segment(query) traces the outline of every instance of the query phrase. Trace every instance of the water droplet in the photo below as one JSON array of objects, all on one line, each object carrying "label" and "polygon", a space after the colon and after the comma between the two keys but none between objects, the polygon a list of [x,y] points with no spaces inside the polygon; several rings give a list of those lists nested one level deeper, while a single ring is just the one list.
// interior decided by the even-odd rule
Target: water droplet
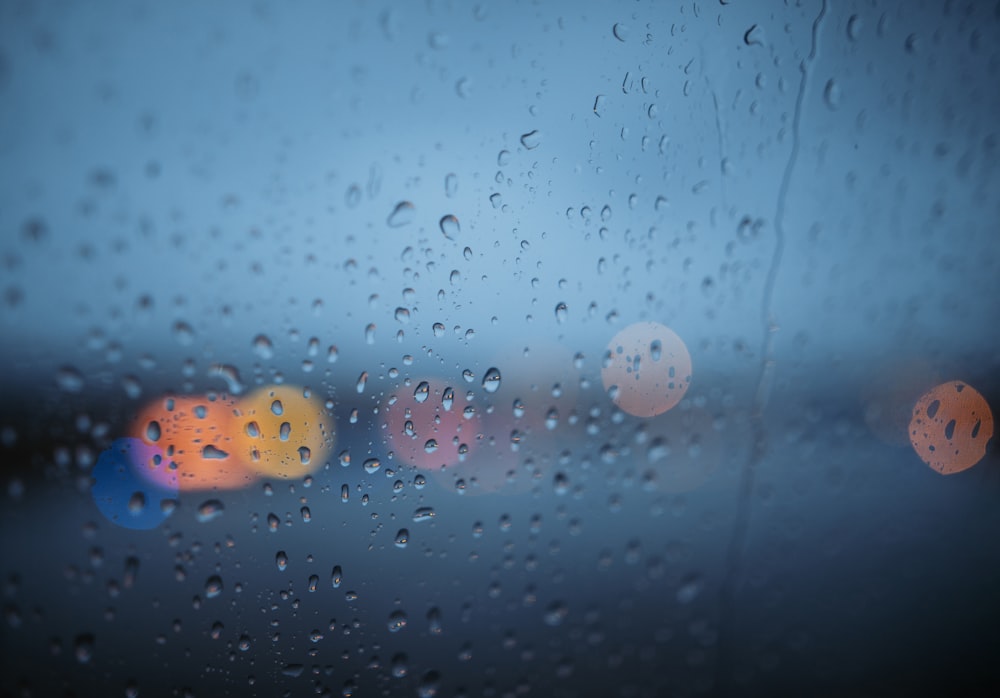
[{"label": "water droplet", "polygon": [[397,548],[405,548],[409,541],[409,533],[408,529],[403,528],[398,531],[395,537],[394,542]]},{"label": "water droplet", "polygon": [[678,603],[683,604],[688,604],[695,600],[700,593],[702,588],[702,583],[701,578],[697,575],[690,575],[685,577],[677,591],[676,596]]},{"label": "water droplet", "polygon": [[449,213],[440,219],[439,226],[443,235],[450,240],[455,240],[460,233],[460,225],[457,217]]},{"label": "water droplet", "polygon": [[183,346],[188,346],[192,344],[194,339],[194,330],[190,325],[182,321],[176,321],[173,326],[173,333],[178,342]]},{"label": "water droplet", "polygon": [[437,671],[431,670],[424,674],[418,687],[418,698],[434,698],[439,694],[441,677]]},{"label": "water droplet", "polygon": [[824,90],[824,100],[828,108],[835,110],[839,107],[841,99],[841,92],[838,83],[832,78],[827,81]]},{"label": "water droplet", "polygon": [[391,673],[394,678],[403,678],[408,675],[408,656],[404,653],[399,653],[394,655],[391,661]]},{"label": "water droplet", "polygon": [[273,513],[269,513],[266,518],[267,524],[269,531],[273,532],[277,531],[280,525],[280,520],[277,515]]},{"label": "water droplet", "polygon": [[311,522],[312,518],[310,507],[304,506],[300,508],[300,513],[303,523],[307,523]]},{"label": "water droplet", "polygon": [[545,624],[554,627],[561,625],[568,615],[569,610],[566,604],[560,601],[554,601],[547,609],[544,616],[544,620]]},{"label": "water droplet", "polygon": [[605,95],[597,95],[593,107],[593,111],[597,116],[601,116],[600,112],[604,109],[607,101]]},{"label": "water droplet", "polygon": [[429,391],[430,387],[428,381],[421,381],[414,391],[413,396],[415,401],[419,404],[425,403],[429,396]]},{"label": "water droplet", "polygon": [[458,182],[457,174],[450,173],[445,176],[445,192],[447,197],[454,197],[457,192]]},{"label": "water droplet", "polygon": [[415,205],[408,201],[398,202],[386,221],[389,227],[397,228],[407,225],[412,222],[415,216]]},{"label": "water droplet", "polygon": [[368,375],[367,371],[363,371],[359,376],[356,385],[356,391],[360,394],[364,392],[366,384],[368,379]]},{"label": "water droplet", "polygon": [[224,511],[224,505],[219,499],[211,499],[204,502],[198,507],[196,516],[198,522],[205,523],[213,520],[221,516]]},{"label": "water droplet", "polygon": [[262,359],[268,360],[272,358],[274,354],[273,348],[273,344],[269,337],[263,334],[258,334],[254,339],[252,344],[255,354]]},{"label": "water droplet", "polygon": [[353,184],[346,189],[345,198],[346,205],[350,208],[356,207],[360,202],[362,193],[361,188],[358,184]]},{"label": "water droplet", "polygon": [[565,322],[567,318],[568,309],[564,302],[559,302],[555,308],[555,315],[557,322],[561,324]]},{"label": "water droplet", "polygon": [[138,516],[142,515],[146,505],[146,497],[144,493],[140,491],[136,491],[131,496],[128,502],[128,510],[131,515],[139,517]]},{"label": "water droplet", "polygon": [[401,610],[397,609],[390,614],[387,625],[389,631],[393,633],[398,632],[407,626],[407,615]]},{"label": "water droplet", "polygon": [[343,576],[342,568],[339,564],[333,567],[331,575],[331,583],[333,588],[339,588],[342,582]]},{"label": "water droplet", "polygon": [[208,371],[208,376],[222,378],[226,383],[228,392],[234,395],[238,395],[242,393],[244,388],[239,371],[236,367],[228,364],[213,364]]},{"label": "water droplet", "polygon": [[84,380],[83,376],[75,367],[69,366],[64,366],[57,371],[56,376],[56,382],[58,387],[65,392],[76,393],[81,391],[84,385]]},{"label": "water droplet", "polygon": [[489,200],[493,208],[497,209],[501,208],[502,204],[502,199],[501,194],[495,193],[490,195]]},{"label": "water droplet", "polygon": [[368,458],[363,462],[363,466],[366,472],[370,474],[373,474],[379,470],[381,463],[378,458]]},{"label": "water droplet", "polygon": [[218,597],[223,592],[223,583],[221,579],[218,575],[214,575],[209,577],[205,584],[205,596],[210,599]]},{"label": "water droplet", "polygon": [[623,42],[627,41],[629,30],[626,24],[621,23],[617,23],[613,25],[613,34],[619,41]]},{"label": "water droplet", "polygon": [[749,46],[754,45],[763,46],[763,32],[759,28],[757,24],[753,24],[744,34],[744,43]]},{"label": "water droplet", "polygon": [[859,39],[863,26],[863,19],[858,15],[852,15],[849,19],[847,25],[847,33],[850,40],[855,41]]},{"label": "water droplet", "polygon": [[279,571],[286,571],[288,563],[288,559],[287,554],[283,551],[278,551],[275,559],[277,567]]},{"label": "water droplet", "polygon": [[491,367],[485,374],[482,381],[482,388],[488,393],[495,393],[500,388],[501,382],[501,376],[500,372],[497,368]]},{"label": "water droplet", "polygon": [[450,411],[454,403],[454,389],[450,387],[446,387],[442,395],[442,406],[445,411]]},{"label": "water droplet", "polygon": [[403,324],[408,324],[410,320],[411,315],[409,309],[402,307],[397,307],[394,313],[394,318],[399,322]]},{"label": "water droplet", "polygon": [[532,150],[538,147],[541,143],[542,139],[542,135],[540,131],[536,129],[526,133],[520,137],[520,141],[527,150]]},{"label": "water droplet", "polygon": [[412,518],[414,522],[418,523],[428,521],[434,519],[436,515],[436,513],[434,509],[430,507],[421,507],[416,509]]},{"label": "water droplet", "polygon": [[82,664],[89,663],[93,656],[95,641],[94,635],[89,634],[81,634],[75,638],[74,647],[75,656],[78,662]]}]

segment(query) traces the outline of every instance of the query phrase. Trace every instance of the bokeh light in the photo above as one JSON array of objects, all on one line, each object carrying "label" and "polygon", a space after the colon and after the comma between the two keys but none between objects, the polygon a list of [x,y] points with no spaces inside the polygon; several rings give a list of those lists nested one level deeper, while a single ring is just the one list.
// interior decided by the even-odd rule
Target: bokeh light
[{"label": "bokeh light", "polygon": [[920,397],[913,409],[910,424],[910,439],[914,449],[923,461],[941,474],[953,474],[972,467],[982,459],[993,433],[993,417],[988,404],[983,396],[972,387],[960,381],[950,381],[936,386]]},{"label": "bokeh light", "polygon": [[179,490],[235,489],[245,487],[257,477],[243,459],[235,455],[234,437],[239,427],[235,414],[236,401],[226,396],[166,396],[155,401],[142,410],[132,425],[131,435],[147,444],[161,447],[168,465],[167,470],[143,468],[138,473],[154,484],[166,484],[166,477],[175,477]]},{"label": "bokeh light", "polygon": [[686,346],[679,336],[666,326],[653,322],[633,323],[617,334],[608,345],[601,371],[604,388],[618,407],[629,414],[640,417],[650,417],[666,412],[678,404],[689,387],[692,373],[691,359]]},{"label": "bokeh light", "polygon": [[260,474],[280,478],[298,478],[309,474],[322,465],[334,442],[335,436],[334,420],[327,412],[323,401],[311,395],[304,388],[290,385],[281,385],[260,388],[238,402],[232,436],[238,458]]},{"label": "bokeh light", "polygon": [[[169,470],[161,449],[136,438],[121,438],[114,441],[110,447],[101,453],[92,471],[91,496],[102,515],[117,525],[134,530],[148,530],[156,527],[172,513],[175,508],[178,490],[176,474]],[[150,477],[150,473],[155,473],[158,477]]]},{"label": "bokeh light", "polygon": [[461,462],[476,448],[480,422],[480,416],[463,389],[457,385],[450,385],[439,379],[429,377],[427,380],[409,381],[400,387],[384,402],[382,410],[386,442],[398,461],[431,472],[437,472]]}]

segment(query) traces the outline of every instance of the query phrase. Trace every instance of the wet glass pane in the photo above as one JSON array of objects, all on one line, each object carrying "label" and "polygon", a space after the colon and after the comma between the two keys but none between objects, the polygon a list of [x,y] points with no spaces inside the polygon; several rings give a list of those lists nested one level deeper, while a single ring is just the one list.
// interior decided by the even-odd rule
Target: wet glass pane
[{"label": "wet glass pane", "polygon": [[426,2],[0,3],[0,356],[4,365],[0,414],[1,695],[344,695],[490,696],[993,695],[1000,682],[995,656],[1000,574],[1000,494],[994,420],[1000,388],[1000,132],[1000,7],[994,2]]}]

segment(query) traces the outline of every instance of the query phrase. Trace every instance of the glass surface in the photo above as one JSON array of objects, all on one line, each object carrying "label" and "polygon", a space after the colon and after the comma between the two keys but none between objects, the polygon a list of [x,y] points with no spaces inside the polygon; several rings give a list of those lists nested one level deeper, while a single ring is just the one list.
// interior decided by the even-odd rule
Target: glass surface
[{"label": "glass surface", "polygon": [[0,695],[832,696],[996,695],[1000,511],[994,424],[1000,377],[1000,6],[995,2],[427,2],[0,3],[0,309],[2,505],[0,509]]}]

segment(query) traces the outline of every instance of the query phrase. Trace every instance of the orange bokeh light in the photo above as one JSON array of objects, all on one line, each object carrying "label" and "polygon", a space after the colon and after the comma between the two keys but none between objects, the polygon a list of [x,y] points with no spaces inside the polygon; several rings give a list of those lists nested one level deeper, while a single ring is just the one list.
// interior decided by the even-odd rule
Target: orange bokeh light
[{"label": "orange bokeh light", "polygon": [[134,420],[130,434],[147,444],[160,447],[168,464],[168,468],[139,467],[138,474],[154,484],[169,484],[163,479],[176,477],[177,487],[181,490],[235,489],[244,487],[255,479],[256,475],[234,453],[233,436],[237,429],[234,414],[236,401],[226,396],[220,396],[214,399],[204,396],[171,396],[167,395],[147,405]]},{"label": "orange bokeh light", "polygon": [[960,381],[950,381],[939,385],[926,392],[917,402],[913,409],[909,430],[913,448],[923,461],[941,474],[953,474],[972,467],[982,459],[993,433],[993,417],[988,404],[983,396],[970,386]]}]

